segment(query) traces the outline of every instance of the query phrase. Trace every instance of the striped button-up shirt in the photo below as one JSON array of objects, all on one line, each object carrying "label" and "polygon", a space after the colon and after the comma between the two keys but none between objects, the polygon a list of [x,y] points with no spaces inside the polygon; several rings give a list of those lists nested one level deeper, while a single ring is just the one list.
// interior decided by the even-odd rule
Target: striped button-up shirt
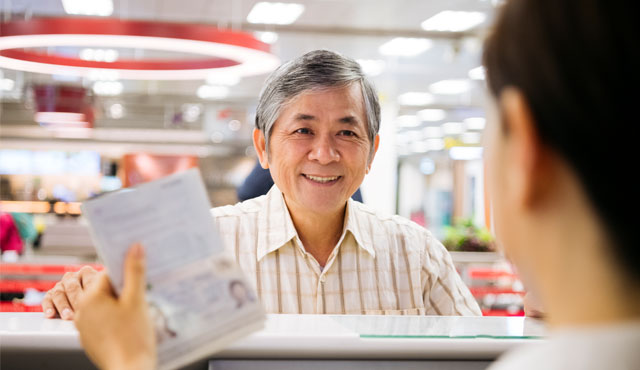
[{"label": "striped button-up shirt", "polygon": [[305,251],[291,219],[281,191],[275,185],[268,194],[238,204],[211,209],[225,246],[232,253],[256,291],[267,313],[334,314],[456,315],[481,315],[478,305],[458,274],[446,249],[424,228],[402,217],[381,215],[361,203],[348,199],[342,235],[323,268],[313,256]]}]

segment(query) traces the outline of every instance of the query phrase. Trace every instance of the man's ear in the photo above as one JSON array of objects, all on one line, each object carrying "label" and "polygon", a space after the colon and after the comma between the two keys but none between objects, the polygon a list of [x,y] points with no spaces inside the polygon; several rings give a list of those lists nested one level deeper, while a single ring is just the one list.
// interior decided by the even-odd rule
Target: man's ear
[{"label": "man's ear", "polygon": [[505,159],[508,163],[509,180],[514,190],[512,200],[523,206],[528,207],[534,206],[544,194],[546,189],[551,184],[552,169],[549,165],[547,149],[543,145],[540,139],[536,124],[528,103],[522,92],[514,88],[506,88],[500,95],[499,101],[502,114],[502,121],[506,143]]},{"label": "man's ear", "polygon": [[370,157],[367,164],[366,174],[368,174],[371,168],[372,163],[375,156],[377,152],[379,145],[380,140],[380,136],[378,135],[376,135],[374,139],[373,146],[373,152]]},{"label": "man's ear", "polygon": [[258,129],[253,129],[253,141],[254,147],[258,156],[258,158],[262,168],[267,169],[269,168],[268,163],[266,149],[266,142],[265,137],[262,131]]}]

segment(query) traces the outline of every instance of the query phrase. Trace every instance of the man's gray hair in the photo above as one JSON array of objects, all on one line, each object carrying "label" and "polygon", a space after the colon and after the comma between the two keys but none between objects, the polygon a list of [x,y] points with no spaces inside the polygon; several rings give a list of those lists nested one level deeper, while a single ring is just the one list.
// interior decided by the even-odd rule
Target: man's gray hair
[{"label": "man's gray hair", "polygon": [[256,128],[262,131],[265,136],[267,152],[268,153],[271,132],[274,124],[278,118],[283,106],[300,94],[306,91],[348,86],[353,83],[359,83],[361,87],[364,103],[368,126],[368,138],[371,144],[370,160],[374,152],[374,140],[379,130],[380,122],[380,107],[376,90],[372,83],[368,80],[357,62],[337,53],[325,50],[316,50],[307,53],[278,67],[267,79],[261,92],[257,108],[255,122]]}]

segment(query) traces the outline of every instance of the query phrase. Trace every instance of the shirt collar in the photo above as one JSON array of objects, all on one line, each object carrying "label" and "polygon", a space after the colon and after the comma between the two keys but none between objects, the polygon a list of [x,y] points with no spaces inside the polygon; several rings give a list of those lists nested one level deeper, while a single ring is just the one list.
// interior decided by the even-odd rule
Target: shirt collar
[{"label": "shirt collar", "polygon": [[373,230],[368,230],[371,232],[367,232],[367,228],[371,228],[370,220],[365,214],[367,210],[362,209],[362,204],[350,198],[348,199],[345,220],[345,225],[344,229],[350,232],[356,241],[357,245],[365,250],[375,259],[375,250],[373,247]]},{"label": "shirt collar", "polygon": [[[259,227],[257,236],[258,242],[256,257],[258,262],[265,256],[275,251],[288,243],[289,241],[298,236],[293,223],[282,193],[275,184],[266,195],[264,207],[259,211],[258,220]],[[359,204],[350,198],[348,199],[346,212],[344,229],[343,234],[340,239],[340,244],[344,240],[347,230],[351,233],[356,241],[357,245],[365,250],[373,257],[375,257],[375,251],[373,247],[372,234],[364,232],[364,228],[368,226],[366,218],[361,216],[363,211],[359,209]]]},{"label": "shirt collar", "polygon": [[267,194],[263,208],[259,211],[258,218],[258,244],[256,256],[258,261],[268,254],[278,249],[286,244],[293,238],[298,236],[285,203],[282,193],[274,184]]}]

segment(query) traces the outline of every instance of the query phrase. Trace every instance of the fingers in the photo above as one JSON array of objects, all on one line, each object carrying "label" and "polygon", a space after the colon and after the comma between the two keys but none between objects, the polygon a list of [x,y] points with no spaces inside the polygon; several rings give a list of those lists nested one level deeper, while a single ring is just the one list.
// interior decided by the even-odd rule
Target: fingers
[{"label": "fingers", "polygon": [[104,271],[95,275],[98,275],[94,277],[92,285],[86,290],[79,304],[78,311],[82,311],[86,307],[91,307],[99,303],[98,301],[106,299],[114,299],[115,301],[115,296],[111,286],[110,280],[106,271]]},{"label": "fingers", "polygon": [[65,292],[64,288],[61,282],[58,282],[51,290],[47,292],[46,297],[42,305],[46,316],[51,317],[55,316],[55,312],[51,313],[51,309],[53,309],[59,313],[61,318],[65,320],[69,320],[73,318],[73,310]]},{"label": "fingers", "polygon": [[126,303],[136,304],[144,300],[144,295],[146,283],[145,271],[146,271],[144,250],[141,244],[134,244],[129,250],[125,259],[124,278],[124,285],[121,298]]},{"label": "fingers", "polygon": [[69,272],[64,275],[62,280],[58,283],[62,284],[66,297],[68,301],[71,305],[71,309],[74,310],[76,309],[80,299],[83,290],[79,274]]},{"label": "fingers", "polygon": [[50,294],[51,290],[45,294],[45,296],[41,304],[43,311],[44,314],[46,318],[53,318],[56,316],[57,312],[54,305]]},{"label": "fingers", "polygon": [[78,271],[83,289],[87,289],[93,283],[95,279],[98,275],[98,271],[88,266],[84,266]]},{"label": "fingers", "polygon": [[[98,272],[91,267],[85,266],[77,272],[67,272],[63,277],[45,296],[41,304],[46,318],[54,318],[58,312],[63,319],[71,319],[79,303],[85,289],[91,285]],[[71,310],[65,314],[65,309]]]},{"label": "fingers", "polygon": [[99,273],[95,278],[94,284],[89,288],[91,292],[92,291],[98,292],[98,294],[105,294],[109,296],[114,297],[114,293],[111,284],[110,280],[106,271],[102,271],[104,272]]}]

